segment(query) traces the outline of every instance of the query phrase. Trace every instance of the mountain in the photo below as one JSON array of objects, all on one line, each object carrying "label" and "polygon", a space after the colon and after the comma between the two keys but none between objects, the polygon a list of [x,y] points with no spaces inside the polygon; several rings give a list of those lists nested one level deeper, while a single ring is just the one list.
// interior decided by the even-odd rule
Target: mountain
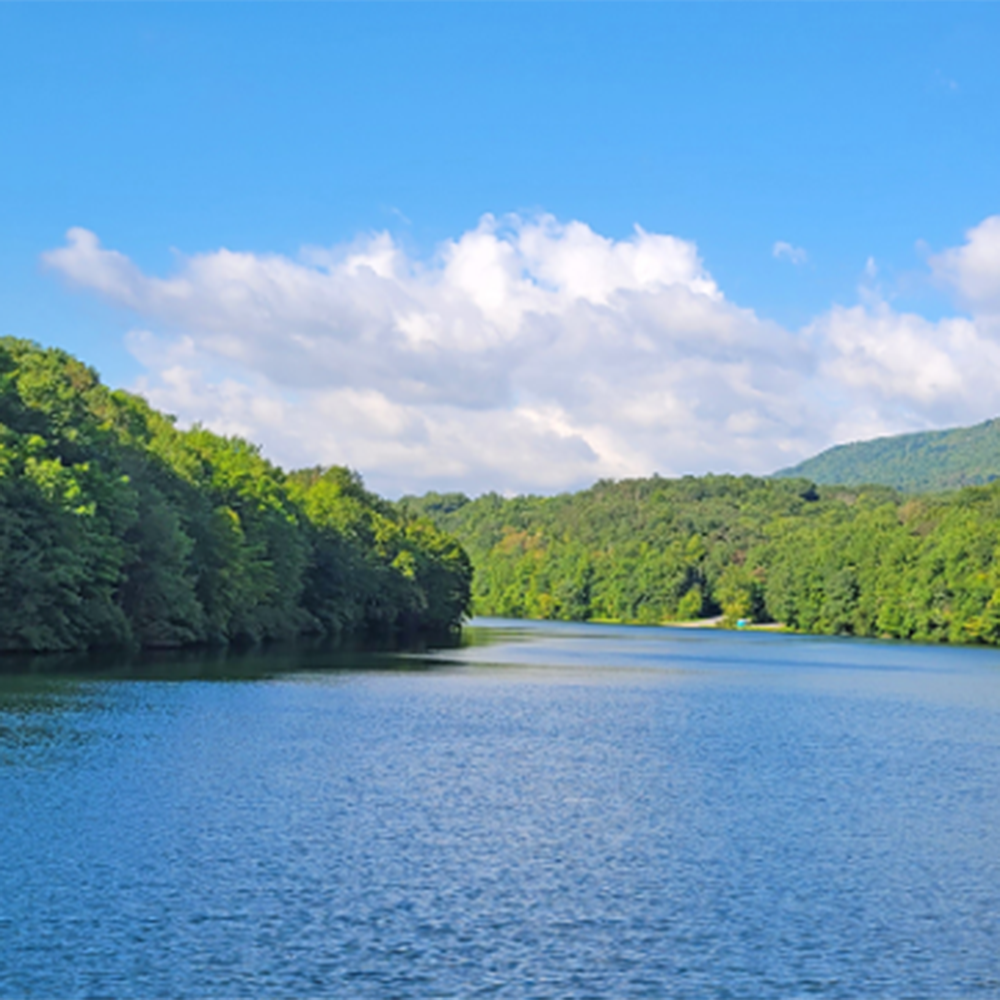
[{"label": "mountain", "polygon": [[971,485],[982,485],[1000,478],[1000,417],[974,426],[885,437],[833,447],[797,465],[773,473],[774,478],[806,478],[819,484],[857,485],[867,483],[887,485],[906,492],[939,492]]}]

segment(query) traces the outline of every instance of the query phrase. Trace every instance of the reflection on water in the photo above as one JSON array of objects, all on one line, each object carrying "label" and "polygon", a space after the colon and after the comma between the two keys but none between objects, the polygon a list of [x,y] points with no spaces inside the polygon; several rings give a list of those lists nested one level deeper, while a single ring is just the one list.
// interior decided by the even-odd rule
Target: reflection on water
[{"label": "reflection on water", "polygon": [[0,996],[497,997],[862,998],[1000,997],[1000,654],[989,651],[706,631],[481,621],[451,650],[370,653],[305,646],[37,665],[0,677]]},{"label": "reflection on water", "polygon": [[[255,680],[292,672],[326,670],[419,669],[428,646],[414,642],[398,645],[385,642],[354,642],[336,643],[326,639],[301,638],[294,641],[242,646],[212,646],[175,649],[134,651],[119,649],[89,651],[85,653],[0,654],[0,677],[30,676],[152,680]],[[470,640],[457,636],[453,644],[457,647]],[[438,644],[434,649],[448,649]]]}]

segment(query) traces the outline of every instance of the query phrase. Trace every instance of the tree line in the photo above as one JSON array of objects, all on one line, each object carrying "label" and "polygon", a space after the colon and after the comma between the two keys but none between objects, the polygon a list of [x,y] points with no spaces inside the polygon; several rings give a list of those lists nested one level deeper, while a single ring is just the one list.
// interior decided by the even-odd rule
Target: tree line
[{"label": "tree line", "polygon": [[339,466],[286,473],[263,458],[257,447],[237,437],[223,437],[198,427],[185,432],[135,394],[107,389],[93,370],[66,353],[12,338],[0,338],[0,651],[43,651],[115,646],[170,647],[201,643],[251,642],[310,634],[382,637],[447,633],[458,628],[470,600],[471,564],[459,543],[424,517],[402,511],[367,491],[358,475]]},{"label": "tree line", "polygon": [[400,510],[427,515],[460,539],[474,563],[473,607],[481,615],[657,624],[722,615],[726,621],[779,622],[796,631],[824,634],[895,637],[922,641],[1000,643],[1000,483],[945,494],[912,496],[881,486],[818,486],[807,480],[706,475],[670,480],[657,477],[595,484],[590,490],[558,496],[505,498],[490,493],[473,501],[461,494],[432,494],[400,500]]},{"label": "tree line", "polygon": [[574,495],[511,498],[432,493],[391,504],[368,492],[357,474],[339,467],[283,472],[246,441],[196,428],[183,432],[138,396],[106,388],[93,370],[64,352],[0,337],[0,651],[41,651],[113,646],[171,647],[202,643],[251,642],[306,634],[387,637],[452,633],[470,606],[480,615],[655,623],[723,615],[727,621],[779,622],[802,632],[1000,644],[1000,482],[942,494],[905,495],[881,486],[817,486],[807,480],[720,476],[605,481]]}]

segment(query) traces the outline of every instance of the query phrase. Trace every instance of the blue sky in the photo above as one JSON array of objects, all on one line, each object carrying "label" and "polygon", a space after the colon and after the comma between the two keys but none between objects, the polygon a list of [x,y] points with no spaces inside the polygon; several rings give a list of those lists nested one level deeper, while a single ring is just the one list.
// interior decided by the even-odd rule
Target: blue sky
[{"label": "blue sky", "polygon": [[[602,475],[771,470],[841,439],[984,419],[1000,412],[1000,390],[988,378],[1000,316],[1000,153],[1000,7],[994,5],[510,4],[0,6],[0,285],[6,332],[67,348],[99,369],[109,383],[138,389],[183,419],[251,436],[282,464],[346,461],[387,492],[435,487],[544,491],[582,485]],[[93,241],[66,240],[74,226]]]}]

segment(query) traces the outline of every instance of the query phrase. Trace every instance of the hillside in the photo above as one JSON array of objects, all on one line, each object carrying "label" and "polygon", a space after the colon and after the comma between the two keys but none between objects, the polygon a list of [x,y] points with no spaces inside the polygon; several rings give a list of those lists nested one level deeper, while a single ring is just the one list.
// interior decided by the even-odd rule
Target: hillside
[{"label": "hillside", "polygon": [[819,484],[857,485],[867,483],[883,484],[905,492],[940,492],[965,486],[986,484],[1000,477],[1000,417],[974,426],[885,437],[833,447],[797,465],[774,473],[774,478],[807,478]]},{"label": "hillside", "polygon": [[389,637],[450,630],[458,625],[468,601],[471,570],[464,551],[426,519],[401,518],[389,504],[365,490],[357,475],[340,467],[287,473],[265,460],[255,446],[239,438],[220,437],[201,428],[183,431],[137,396],[104,387],[95,372],[66,353],[11,338],[0,338],[0,651],[55,651],[107,646],[179,646],[201,643],[251,642],[306,634]]},{"label": "hillside", "polygon": [[1000,482],[935,496],[907,497],[884,486],[814,486],[805,480],[705,475],[674,480],[658,478],[601,483],[574,495],[504,498],[491,493],[472,501],[458,493],[405,498],[398,503],[406,514],[424,514],[457,536],[472,558],[474,611],[480,614],[530,618],[657,623],[722,615],[729,621],[776,621],[801,632],[891,637],[930,641],[1000,643]]}]

